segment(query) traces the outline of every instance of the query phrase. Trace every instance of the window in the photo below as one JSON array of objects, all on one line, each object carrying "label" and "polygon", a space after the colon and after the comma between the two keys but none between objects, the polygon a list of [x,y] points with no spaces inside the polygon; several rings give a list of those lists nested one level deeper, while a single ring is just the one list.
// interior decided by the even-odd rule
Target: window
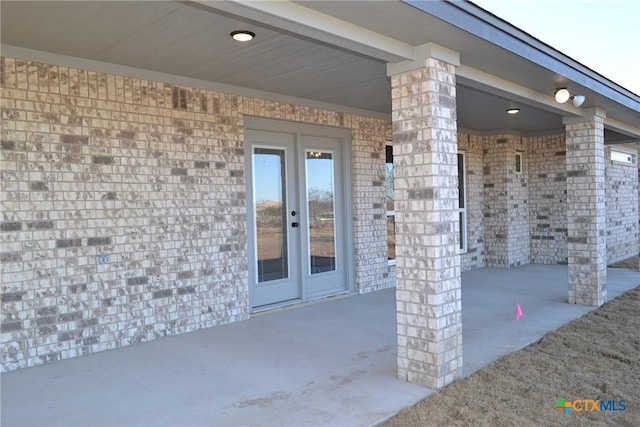
[{"label": "window", "polygon": [[459,215],[459,232],[460,234],[459,253],[466,253],[467,249],[467,222],[466,199],[466,185],[465,162],[465,158],[464,153],[460,152],[457,154],[458,166],[458,178],[459,200],[459,207],[458,211]]},{"label": "window", "polygon": [[390,265],[395,265],[395,222],[394,199],[394,179],[393,156],[393,149],[392,145],[386,145],[386,152],[385,176],[386,196],[387,241],[388,249],[388,261]]},{"label": "window", "polygon": [[634,163],[633,155],[629,153],[624,152],[611,149],[611,160],[614,161],[630,164]]},{"label": "window", "polygon": [[[390,265],[395,265],[395,225],[394,196],[394,180],[393,157],[392,145],[386,145],[386,198],[387,220],[387,230],[388,260]],[[464,152],[457,153],[458,167],[458,173],[459,207],[458,211],[459,215],[460,233],[459,253],[466,253],[467,249],[467,222],[466,199],[466,185],[465,162]]]},{"label": "window", "polygon": [[516,153],[515,156],[515,172],[518,173],[522,173],[522,154],[520,153]]}]

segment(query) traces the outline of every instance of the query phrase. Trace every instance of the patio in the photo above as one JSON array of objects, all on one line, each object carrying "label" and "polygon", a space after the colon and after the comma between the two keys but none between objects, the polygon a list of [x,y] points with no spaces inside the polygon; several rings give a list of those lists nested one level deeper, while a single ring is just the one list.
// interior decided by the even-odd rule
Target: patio
[{"label": "patio", "polygon": [[[1,422],[3,426],[91,425],[146,426],[175,425],[186,426],[209,425],[373,425],[431,394],[432,390],[396,379],[396,353],[394,289],[364,295],[347,297],[256,316],[247,321],[173,337],[2,375],[2,408]],[[503,355],[536,341],[546,333],[588,312],[593,308],[567,304],[567,267],[555,265],[529,265],[508,270],[480,269],[462,275],[463,301],[464,373],[468,375]],[[640,284],[640,271],[608,269],[608,298],[612,299]],[[521,304],[525,316],[519,321],[515,320],[515,303]]]}]

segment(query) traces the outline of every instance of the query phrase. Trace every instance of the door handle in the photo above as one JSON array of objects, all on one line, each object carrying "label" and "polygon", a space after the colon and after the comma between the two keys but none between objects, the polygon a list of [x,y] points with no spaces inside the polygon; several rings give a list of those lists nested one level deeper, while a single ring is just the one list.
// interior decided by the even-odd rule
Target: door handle
[{"label": "door handle", "polygon": [[292,222],[291,225],[294,229],[295,228],[299,227],[299,223],[297,222]]}]

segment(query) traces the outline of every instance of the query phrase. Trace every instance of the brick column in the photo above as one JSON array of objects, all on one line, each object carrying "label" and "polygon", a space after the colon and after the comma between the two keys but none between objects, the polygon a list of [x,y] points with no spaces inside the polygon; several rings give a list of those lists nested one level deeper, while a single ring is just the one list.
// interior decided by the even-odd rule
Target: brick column
[{"label": "brick column", "polygon": [[586,110],[584,117],[564,119],[566,135],[567,204],[568,238],[569,302],[576,304],[599,306],[606,302],[607,297],[606,280],[606,227],[604,133],[604,111],[597,109]]},{"label": "brick column", "polygon": [[398,345],[398,377],[433,388],[440,388],[462,376],[462,339],[460,258],[458,254],[459,236],[457,169],[457,142],[455,69],[457,54],[435,45],[428,45],[429,54],[419,68],[389,66],[392,85],[394,164],[395,174],[396,264],[397,327]]}]

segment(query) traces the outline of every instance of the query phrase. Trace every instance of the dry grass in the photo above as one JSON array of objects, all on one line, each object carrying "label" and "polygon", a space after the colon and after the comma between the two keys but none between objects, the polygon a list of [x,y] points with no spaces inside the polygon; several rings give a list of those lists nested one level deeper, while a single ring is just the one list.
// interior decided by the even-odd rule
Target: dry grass
[{"label": "dry grass", "polygon": [[[465,379],[456,382],[414,406],[404,410],[384,425],[393,427],[434,426],[618,426],[626,427],[640,426],[640,286],[577,320],[547,335],[538,343],[518,352],[506,356]],[[554,409],[559,397],[569,401],[580,399],[626,400],[626,411],[581,412],[571,411],[566,415]]]},{"label": "dry grass", "polygon": [[638,269],[638,266],[640,262],[639,257],[633,257],[611,265],[608,267],[614,268],[627,269],[631,269],[635,270]]}]

